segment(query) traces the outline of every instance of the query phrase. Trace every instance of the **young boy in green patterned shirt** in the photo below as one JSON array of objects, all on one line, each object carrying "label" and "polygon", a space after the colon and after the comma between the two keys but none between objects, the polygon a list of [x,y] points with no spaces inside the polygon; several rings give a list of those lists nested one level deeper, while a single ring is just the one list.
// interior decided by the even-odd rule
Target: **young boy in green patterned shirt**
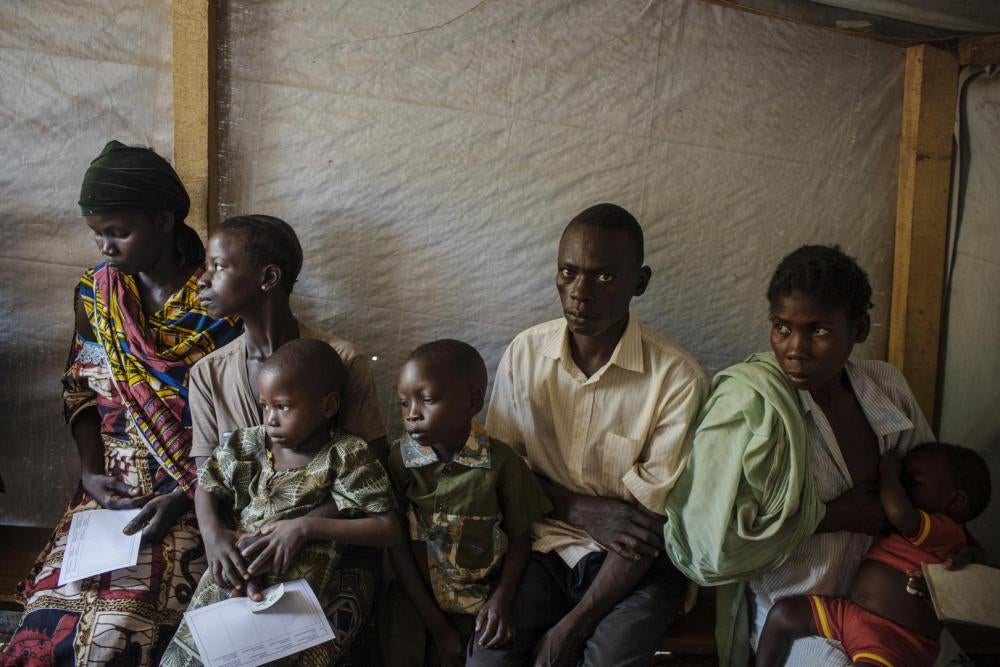
[{"label": "young boy in green patterned shirt", "polygon": [[[470,640],[490,648],[504,645],[512,636],[511,607],[531,549],[530,525],[551,510],[551,505],[525,462],[507,445],[491,438],[473,419],[483,407],[487,376],[484,360],[474,348],[458,340],[439,340],[416,348],[401,368],[397,387],[405,436],[393,444],[389,457],[390,474],[406,518],[409,538],[391,550],[391,560],[403,589],[427,628],[425,634],[402,647],[418,665],[422,661],[428,633],[441,665],[463,665]],[[400,648],[400,636],[386,638]],[[392,663],[401,664],[402,656]]]}]

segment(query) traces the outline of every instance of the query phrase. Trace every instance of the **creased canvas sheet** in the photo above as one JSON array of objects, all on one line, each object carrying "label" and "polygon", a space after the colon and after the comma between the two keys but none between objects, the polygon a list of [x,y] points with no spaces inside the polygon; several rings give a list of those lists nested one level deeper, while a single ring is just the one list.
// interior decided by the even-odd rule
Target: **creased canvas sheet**
[{"label": "creased canvas sheet", "polygon": [[[969,85],[966,104],[970,144],[968,176],[964,211],[959,232],[949,297],[942,385],[941,436],[946,441],[975,448],[989,463],[994,490],[1000,486],[1000,395],[1000,354],[997,343],[1000,323],[1000,227],[997,223],[997,212],[1000,208],[1000,141],[1000,76],[981,75]],[[970,524],[970,529],[989,554],[1000,554],[1000,504],[994,500],[979,519]]]},{"label": "creased canvas sheet", "polygon": [[[559,315],[554,283],[557,237],[572,215],[596,201],[616,201],[633,211],[645,227],[653,283],[635,305],[638,317],[686,346],[712,371],[766,346],[765,284],[779,257],[805,242],[839,242],[867,268],[875,286],[874,332],[861,355],[883,357],[890,284],[903,51],[896,47],[686,0],[369,0],[362,2],[279,0],[219,3],[219,174],[222,214],[269,213],[289,219],[302,237],[307,263],[293,303],[302,316],[361,345],[374,360],[382,405],[394,435],[399,431],[393,389],[397,367],[410,348],[433,337],[459,337],[479,347],[492,373],[505,345],[521,328]],[[0,465],[9,493],[0,497],[0,522],[52,525],[76,485],[77,454],[60,416],[59,381],[71,333],[71,292],[81,271],[99,258],[75,205],[82,172],[108,138],[147,144],[171,156],[170,6],[165,1],[62,2],[0,4],[0,150],[7,166],[0,175],[5,206],[0,242],[5,261],[0,283],[0,388],[8,398],[0,427],[5,449]]]},{"label": "creased canvas sheet", "polygon": [[890,287],[903,51],[896,47],[696,2],[679,0],[491,1],[329,3],[331,2],[228,2],[221,10],[221,188],[223,214],[272,213],[295,226],[307,251],[295,307],[303,315],[357,343],[373,356],[382,403],[395,435],[399,424],[393,386],[399,363],[416,344],[438,337],[461,337],[480,348],[492,372],[506,344],[521,328],[560,315],[553,282],[558,236],[570,217],[593,202],[614,201],[630,209],[645,227],[653,283],[634,308],[644,321],[685,345],[712,371],[767,346],[765,286],[779,257],[804,243],[840,243],[868,269],[875,288],[874,333],[860,355],[884,356]]},{"label": "creased canvas sheet", "polygon": [[73,330],[73,290],[84,269],[99,262],[100,255],[77,207],[83,172],[109,139],[152,146],[170,159],[172,155],[172,111],[170,3],[165,0],[11,0],[0,3],[0,163],[0,199],[3,205],[0,221],[0,393],[4,398],[0,414],[0,471],[8,492],[0,495],[0,524],[54,525],[78,483],[79,459],[68,429],[63,425],[60,381]]}]

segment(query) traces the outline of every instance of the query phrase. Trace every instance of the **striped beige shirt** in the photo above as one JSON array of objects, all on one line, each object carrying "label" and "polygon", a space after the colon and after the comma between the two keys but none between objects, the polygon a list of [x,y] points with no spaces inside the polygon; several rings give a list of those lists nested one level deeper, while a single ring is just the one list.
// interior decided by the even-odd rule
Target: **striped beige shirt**
[{"label": "striped beige shirt", "polygon": [[[679,346],[632,318],[608,362],[588,379],[576,365],[569,350],[569,334],[564,319],[550,321],[521,332],[509,345],[499,365],[487,418],[487,428],[492,436],[507,443],[526,458],[534,471],[573,491],[584,494],[616,498],[638,503],[662,515],[668,494],[687,461],[696,418],[709,388],[701,366]],[[585,532],[553,519],[544,519],[533,524],[533,549],[542,552],[556,551],[571,568],[586,554],[604,549]]]},{"label": "striped beige shirt", "polygon": [[[814,594],[837,597],[849,597],[852,580],[872,541],[871,536],[847,532],[814,534],[794,551],[784,564],[753,582],[751,586],[756,595],[757,611],[754,633],[759,633],[768,610],[776,600],[793,595]],[[879,443],[880,456],[891,450],[903,455],[916,445],[933,440],[934,436],[901,372],[889,364],[879,361],[848,361],[846,369],[852,388]],[[848,490],[854,485],[831,426],[821,408],[807,391],[798,393],[805,413],[811,469],[821,501],[829,502]],[[793,666],[852,664],[838,643],[815,637],[795,641],[786,665]]]}]

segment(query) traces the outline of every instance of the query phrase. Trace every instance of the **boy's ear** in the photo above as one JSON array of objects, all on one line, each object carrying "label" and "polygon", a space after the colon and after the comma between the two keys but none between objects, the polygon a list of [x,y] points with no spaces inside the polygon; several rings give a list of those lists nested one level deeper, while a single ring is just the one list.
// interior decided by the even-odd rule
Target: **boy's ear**
[{"label": "boy's ear", "polygon": [[330,391],[324,398],[323,413],[326,418],[333,418],[338,413],[340,405],[340,394],[336,391]]},{"label": "boy's ear", "polygon": [[855,329],[854,334],[854,343],[862,343],[866,340],[870,333],[871,327],[871,319],[869,314],[865,313],[862,317],[855,321],[854,325]]},{"label": "boy's ear", "polygon": [[969,500],[968,493],[964,490],[957,490],[953,492],[946,505],[946,509],[949,515],[964,515],[968,507]]},{"label": "boy's ear", "polygon": [[280,283],[282,276],[282,271],[280,267],[274,264],[268,264],[262,269],[261,287],[264,292],[268,292]]},{"label": "boy's ear", "polygon": [[484,405],[484,391],[478,388],[473,388],[470,393],[470,409],[473,416],[481,411]]},{"label": "boy's ear", "polygon": [[649,266],[642,266],[639,271],[639,279],[633,296],[641,296],[646,290],[651,279],[652,271]]}]

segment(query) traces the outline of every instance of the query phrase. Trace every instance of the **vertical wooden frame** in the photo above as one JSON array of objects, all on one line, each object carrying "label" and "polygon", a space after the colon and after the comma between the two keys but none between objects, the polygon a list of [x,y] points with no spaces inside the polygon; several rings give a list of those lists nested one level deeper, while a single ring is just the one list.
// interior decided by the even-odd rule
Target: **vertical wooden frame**
[{"label": "vertical wooden frame", "polygon": [[175,168],[188,190],[191,200],[191,210],[186,221],[204,237],[217,221],[218,209],[217,160],[215,123],[216,27],[214,0],[172,0],[173,55],[174,162]]},{"label": "vertical wooden frame", "polygon": [[901,369],[926,416],[937,422],[939,351],[948,223],[948,204],[951,179],[952,142],[957,91],[958,61],[952,52],[927,45],[907,48],[901,130],[892,298],[889,335],[889,361]]}]

